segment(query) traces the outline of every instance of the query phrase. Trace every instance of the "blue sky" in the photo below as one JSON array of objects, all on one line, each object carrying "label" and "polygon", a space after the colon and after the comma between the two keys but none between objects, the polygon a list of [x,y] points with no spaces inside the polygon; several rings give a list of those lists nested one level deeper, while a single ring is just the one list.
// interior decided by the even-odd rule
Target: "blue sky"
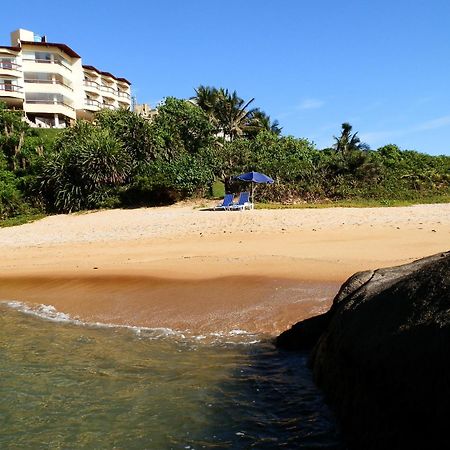
[{"label": "blue sky", "polygon": [[280,0],[271,2],[262,0],[187,0],[107,1],[47,2],[44,9],[39,2],[10,2],[0,20],[0,44],[9,45],[9,32],[20,27],[47,35],[50,42],[65,42],[82,56],[84,63],[129,79],[139,103],[147,102],[153,105],[165,96],[190,97],[199,84],[235,89],[244,100],[255,96],[255,104],[283,125],[283,133],[311,139],[321,148],[331,145],[343,122],[350,122],[363,140],[373,148],[389,143],[432,154],[450,154],[450,2],[443,0],[346,0]]}]

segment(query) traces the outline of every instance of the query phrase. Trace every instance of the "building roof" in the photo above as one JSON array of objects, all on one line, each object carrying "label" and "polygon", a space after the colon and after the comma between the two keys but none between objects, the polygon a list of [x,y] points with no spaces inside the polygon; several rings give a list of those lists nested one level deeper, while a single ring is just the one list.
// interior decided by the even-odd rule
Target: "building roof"
[{"label": "building roof", "polygon": [[4,46],[0,46],[0,49],[5,49],[19,52],[20,51],[20,47]]},{"label": "building roof", "polygon": [[131,85],[131,82],[124,78],[114,76],[114,75],[108,72],[102,71],[93,66],[87,65],[86,65],[81,66],[85,69],[94,71],[101,75],[109,76],[110,77],[118,81],[124,82],[128,84],[129,85]]},{"label": "building roof", "polygon": [[68,55],[73,58],[81,58],[81,56],[79,55],[73,50],[68,46],[66,44],[58,43],[43,42],[25,41],[21,41],[22,46],[23,45],[30,45],[44,47],[56,47],[67,54]]},{"label": "building roof", "polygon": [[[77,53],[68,46],[66,44],[45,42],[21,41],[21,45],[28,45],[44,47],[57,47],[68,55],[73,58],[82,58]],[[108,76],[118,81],[131,85],[131,82],[125,78],[121,77],[117,77],[112,74],[108,72],[102,71],[93,66],[87,65],[83,65],[84,70],[85,69],[94,71],[101,75]],[[10,46],[0,46],[0,49],[5,49],[19,52],[22,48],[18,46],[14,47]]]}]

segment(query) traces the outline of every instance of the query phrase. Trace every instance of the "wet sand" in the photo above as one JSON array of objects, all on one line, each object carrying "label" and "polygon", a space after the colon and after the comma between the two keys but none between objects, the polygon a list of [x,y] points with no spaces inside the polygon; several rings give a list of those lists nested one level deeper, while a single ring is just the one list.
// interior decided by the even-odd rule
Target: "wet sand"
[{"label": "wet sand", "polygon": [[87,321],[156,327],[165,327],[198,333],[239,329],[276,334],[301,319],[327,309],[340,284],[354,272],[404,263],[435,253],[448,250],[450,246],[450,204],[393,208],[341,208],[309,210],[260,210],[241,212],[221,212],[203,211],[190,205],[145,209],[104,211],[87,214],[53,216],[34,223],[12,228],[0,229],[0,300],[17,300],[56,306],[58,310]]},{"label": "wet sand", "polygon": [[69,276],[32,276],[4,278],[0,281],[2,298],[23,299],[36,304],[49,304],[77,319],[93,323],[105,323],[156,328],[166,328],[194,334],[225,333],[235,330],[272,334],[284,329],[294,321],[327,310],[331,299],[339,286],[335,283],[315,283],[281,279],[243,276],[190,280],[164,279],[141,276],[83,276],[74,278]]}]

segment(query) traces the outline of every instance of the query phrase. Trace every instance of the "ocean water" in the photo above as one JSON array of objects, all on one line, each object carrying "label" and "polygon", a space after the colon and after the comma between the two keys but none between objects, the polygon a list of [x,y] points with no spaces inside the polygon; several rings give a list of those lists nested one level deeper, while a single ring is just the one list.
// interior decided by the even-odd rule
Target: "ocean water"
[{"label": "ocean water", "polygon": [[334,419],[312,381],[305,355],[277,351],[267,336],[250,335],[240,330],[224,335],[186,336],[163,329],[156,330],[81,324],[43,305],[38,311],[31,311],[21,303],[0,303],[0,449],[299,449],[343,449]]}]

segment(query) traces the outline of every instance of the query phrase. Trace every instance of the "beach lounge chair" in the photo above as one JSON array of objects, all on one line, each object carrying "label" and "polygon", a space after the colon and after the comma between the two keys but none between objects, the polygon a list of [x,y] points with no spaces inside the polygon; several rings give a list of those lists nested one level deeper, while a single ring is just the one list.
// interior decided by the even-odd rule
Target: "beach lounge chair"
[{"label": "beach lounge chair", "polygon": [[228,210],[233,205],[233,201],[234,195],[232,194],[226,194],[221,204],[220,204],[215,207],[214,206],[214,210]]},{"label": "beach lounge chair", "polygon": [[235,204],[231,205],[231,209],[241,210],[248,209],[253,209],[253,205],[250,201],[250,196],[249,192],[241,192],[239,198],[238,202]]}]

